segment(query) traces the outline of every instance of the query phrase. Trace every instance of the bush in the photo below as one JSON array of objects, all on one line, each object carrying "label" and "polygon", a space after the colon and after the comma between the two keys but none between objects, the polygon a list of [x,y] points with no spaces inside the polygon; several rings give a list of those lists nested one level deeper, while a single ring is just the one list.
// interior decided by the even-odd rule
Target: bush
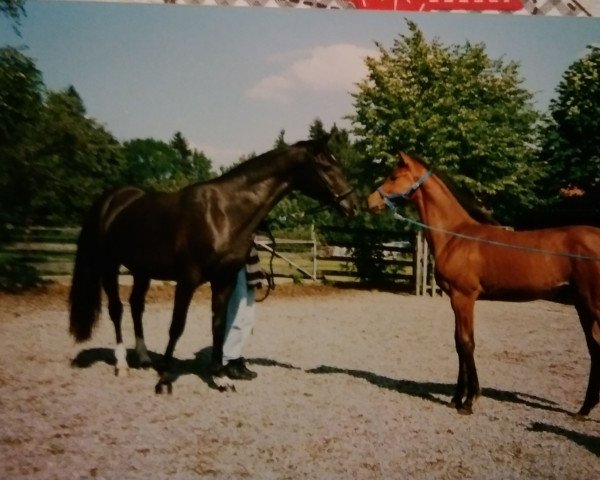
[{"label": "bush", "polygon": [[12,255],[0,255],[0,290],[12,293],[21,292],[25,290],[41,286],[43,282],[38,270],[34,267],[24,262],[20,257]]}]

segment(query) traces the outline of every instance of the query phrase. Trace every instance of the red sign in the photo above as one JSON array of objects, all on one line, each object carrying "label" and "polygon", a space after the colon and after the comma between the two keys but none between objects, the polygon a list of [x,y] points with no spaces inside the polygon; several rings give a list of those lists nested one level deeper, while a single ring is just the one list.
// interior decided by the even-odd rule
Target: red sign
[{"label": "red sign", "polygon": [[434,11],[515,11],[523,9],[523,0],[352,0],[357,9],[380,10],[417,11],[429,12]]}]

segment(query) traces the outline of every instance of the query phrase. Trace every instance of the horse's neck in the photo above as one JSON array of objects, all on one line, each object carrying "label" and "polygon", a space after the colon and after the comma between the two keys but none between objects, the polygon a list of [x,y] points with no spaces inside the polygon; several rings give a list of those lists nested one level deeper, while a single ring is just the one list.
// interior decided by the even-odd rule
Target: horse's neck
[{"label": "horse's neck", "polygon": [[242,229],[255,230],[273,207],[286,195],[294,189],[294,170],[297,162],[283,162],[275,160],[258,166],[249,174],[243,174],[229,180],[234,184],[237,193],[233,199],[239,212],[245,212],[247,221],[241,225]]},{"label": "horse's neck", "polygon": [[474,225],[478,223],[471,217],[454,196],[443,182],[436,177],[432,177],[421,187],[417,201],[417,206],[422,222],[428,226],[432,227],[432,229],[426,229],[425,234],[427,240],[434,254],[439,254],[452,236],[449,232],[457,232],[466,225]]}]

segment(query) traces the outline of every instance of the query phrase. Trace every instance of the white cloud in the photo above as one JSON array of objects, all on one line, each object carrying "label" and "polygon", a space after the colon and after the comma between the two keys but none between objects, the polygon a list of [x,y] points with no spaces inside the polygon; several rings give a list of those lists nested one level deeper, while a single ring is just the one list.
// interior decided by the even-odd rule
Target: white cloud
[{"label": "white cloud", "polygon": [[343,43],[326,46],[320,46],[311,50],[292,52],[277,55],[269,60],[278,64],[285,64],[280,71],[262,79],[245,93],[252,98],[280,102],[291,102],[295,91],[302,90],[311,90],[315,92],[347,92],[352,90],[355,83],[364,78],[367,73],[367,69],[364,63],[365,56],[375,55],[376,51],[350,44]]}]

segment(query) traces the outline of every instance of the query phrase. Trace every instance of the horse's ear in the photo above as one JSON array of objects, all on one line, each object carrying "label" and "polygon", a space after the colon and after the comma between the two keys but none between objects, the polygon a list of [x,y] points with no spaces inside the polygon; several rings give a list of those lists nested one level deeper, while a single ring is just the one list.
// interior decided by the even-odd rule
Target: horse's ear
[{"label": "horse's ear", "polygon": [[399,157],[399,162],[398,160],[399,165],[403,165],[407,166],[409,163],[411,159],[409,155],[408,154],[404,152],[400,152]]}]

